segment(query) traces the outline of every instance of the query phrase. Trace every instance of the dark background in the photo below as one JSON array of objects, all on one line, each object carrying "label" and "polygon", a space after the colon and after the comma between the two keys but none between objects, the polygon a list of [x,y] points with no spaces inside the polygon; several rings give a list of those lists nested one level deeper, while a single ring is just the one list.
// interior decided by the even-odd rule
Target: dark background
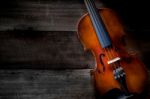
[{"label": "dark background", "polygon": [[126,33],[131,36],[132,34],[132,38],[137,46],[137,50],[140,51],[141,56],[140,56],[147,66],[149,69],[149,64],[150,46],[150,38],[149,40],[150,34],[150,13],[149,15],[150,10],[149,10],[150,8],[148,0],[102,0],[104,4],[108,7],[115,10],[118,13],[122,20],[125,26]]},{"label": "dark background", "polygon": [[[0,0],[0,99],[95,99],[92,77],[90,75],[90,71],[94,66],[94,58],[90,52],[84,52],[81,44],[77,36],[77,29],[76,29],[78,20],[87,12],[82,0]],[[133,42],[132,46],[146,65],[147,68],[150,68],[149,58],[150,52],[150,41],[149,37],[150,29],[150,19],[149,11],[150,7],[148,1],[144,0],[139,1],[135,0],[101,0],[102,5],[99,0],[96,0],[96,4],[99,9],[103,4],[117,12],[121,19],[124,24],[125,32],[131,37],[129,41]],[[149,86],[146,87],[150,90]]]}]

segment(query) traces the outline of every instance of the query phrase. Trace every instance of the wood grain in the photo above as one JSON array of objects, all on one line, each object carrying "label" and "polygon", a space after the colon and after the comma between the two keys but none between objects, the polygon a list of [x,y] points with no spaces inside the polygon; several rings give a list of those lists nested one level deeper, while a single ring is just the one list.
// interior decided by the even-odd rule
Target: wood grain
[{"label": "wood grain", "polygon": [[[0,95],[0,99],[95,99],[94,90],[92,80],[90,74],[90,69],[81,69],[71,70],[67,69],[69,70],[0,70]],[[149,99],[150,97],[150,90],[149,93],[147,95],[147,99]],[[150,77],[150,73],[149,71],[149,75]],[[149,87],[148,85],[148,89],[150,89]],[[148,84],[149,86],[150,84],[150,83]]]},{"label": "wood grain", "polygon": [[82,45],[77,37],[77,36],[76,32],[72,32],[58,31],[60,32],[54,31],[34,31],[30,30],[22,31],[16,30],[18,31],[10,31],[0,32],[0,64],[1,64],[0,68],[5,68],[9,69],[12,68],[28,69],[26,68],[35,69],[60,69],[73,68],[71,69],[80,68],[93,68],[94,66],[94,59],[91,54],[92,53],[84,52]]},{"label": "wood grain", "polygon": [[[4,68],[11,69],[9,68],[16,69],[14,68],[27,69],[27,68],[34,69],[60,69],[71,68],[75,69],[80,68],[94,68],[94,58],[90,52],[84,52],[83,47],[80,41],[77,36],[77,33],[72,31],[37,31],[30,29],[26,30],[18,30],[4,31],[0,31],[0,68]],[[132,37],[135,35],[132,35],[131,38],[127,38],[128,45],[129,43],[132,49],[136,51],[139,56],[144,62],[146,65],[148,69],[149,67],[149,56],[150,52],[149,36],[147,35]],[[130,43],[133,42],[132,44]]]},{"label": "wood grain", "polygon": [[[25,29],[29,27],[31,27],[35,29],[35,30],[46,31],[75,31],[77,22],[81,16],[85,13],[86,13],[86,9],[84,5],[84,3],[79,0],[2,0],[0,5],[1,7],[0,12],[0,30],[12,30],[16,28],[19,29]],[[98,6],[101,6],[101,4],[97,2]]]},{"label": "wood grain", "polygon": [[90,76],[90,69],[82,69],[80,70],[58,70],[54,71],[50,70],[0,70],[0,95],[0,99],[94,99],[94,91]]}]

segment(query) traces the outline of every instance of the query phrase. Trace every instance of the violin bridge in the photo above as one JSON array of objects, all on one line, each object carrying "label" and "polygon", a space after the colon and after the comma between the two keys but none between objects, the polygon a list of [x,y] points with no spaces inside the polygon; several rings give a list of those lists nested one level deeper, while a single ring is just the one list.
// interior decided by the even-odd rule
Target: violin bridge
[{"label": "violin bridge", "polygon": [[106,63],[111,64],[120,60],[120,57],[117,57],[113,59],[108,61],[108,62]]}]

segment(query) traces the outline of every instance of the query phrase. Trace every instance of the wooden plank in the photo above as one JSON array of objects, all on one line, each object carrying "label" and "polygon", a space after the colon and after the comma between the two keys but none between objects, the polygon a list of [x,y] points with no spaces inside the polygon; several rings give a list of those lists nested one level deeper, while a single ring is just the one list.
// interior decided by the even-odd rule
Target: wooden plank
[{"label": "wooden plank", "polygon": [[[0,5],[2,7],[0,10],[0,30],[12,30],[16,28],[19,29],[26,29],[29,27],[31,27],[35,29],[35,30],[46,31],[75,31],[76,29],[76,25],[79,19],[82,15],[86,13],[86,9],[83,3],[79,0],[2,0],[1,4]],[[98,6],[101,6],[101,4],[97,2]]]},{"label": "wooden plank", "polygon": [[[94,58],[90,52],[84,52],[83,47],[80,41],[77,36],[77,33],[72,31],[35,31],[31,29],[27,30],[21,30],[5,31],[1,31],[0,34],[0,68],[8,68],[6,69],[13,68],[19,68],[23,69],[27,68],[38,69],[57,69],[72,68],[77,69],[82,68],[94,68]],[[127,38],[127,44],[130,45],[129,49],[130,51],[132,47],[132,50],[136,52],[146,65],[148,69],[149,67],[149,60],[150,50],[149,36],[147,35],[139,36],[141,35],[136,35],[136,38],[134,35],[130,35],[130,38]]]},{"label": "wooden plank", "polygon": [[0,32],[0,68],[8,68],[6,69],[13,68],[18,68],[25,69],[29,68],[36,69],[52,69],[81,68],[93,68],[94,66],[94,59],[91,54],[92,53],[87,52],[87,53],[84,52],[83,47],[77,37],[77,33],[75,32],[68,32],[46,31],[33,31],[31,30],[21,31],[17,30],[19,31],[10,31]]},{"label": "wooden plank", "polygon": [[[95,99],[94,90],[92,80],[90,76],[90,69],[81,69],[79,70],[34,70],[0,70],[0,94],[0,98],[3,99]],[[149,99],[150,95],[150,89],[147,95],[147,99]],[[149,90],[150,88],[150,80],[147,87]],[[150,77],[150,73],[149,71],[149,75]]]},{"label": "wooden plank", "polygon": [[[0,7],[1,7],[0,12],[0,30],[6,30],[10,29],[11,30],[15,28],[19,28],[24,29],[30,27],[34,28],[36,30],[58,31],[75,31],[76,29],[76,24],[78,20],[82,15],[86,13],[86,9],[84,5],[83,4],[83,0],[1,0]],[[136,30],[149,30],[149,26],[150,20],[149,18],[150,16],[146,13],[150,11],[149,10],[148,2],[145,0],[141,2],[134,0],[124,0],[126,1],[114,0],[113,2],[108,0],[101,0],[102,1],[109,7],[113,8],[119,14],[120,14],[122,21],[125,23],[127,27]],[[98,8],[102,7],[102,3],[101,5],[100,2],[95,3],[97,4]],[[143,14],[138,14],[141,12]],[[100,0],[95,0],[95,1],[99,1]]]},{"label": "wooden plank", "polygon": [[54,71],[50,70],[0,70],[0,94],[0,98],[3,99],[94,99],[94,89],[91,81],[90,74],[90,69],[84,69],[82,70],[58,70]]}]

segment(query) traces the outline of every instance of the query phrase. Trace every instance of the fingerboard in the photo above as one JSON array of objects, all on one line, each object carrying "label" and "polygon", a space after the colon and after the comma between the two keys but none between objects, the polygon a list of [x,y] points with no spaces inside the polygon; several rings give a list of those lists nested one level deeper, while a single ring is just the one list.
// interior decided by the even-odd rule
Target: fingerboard
[{"label": "fingerboard", "polygon": [[95,4],[93,0],[84,0],[86,6],[89,14],[90,16],[91,21],[95,30],[97,36],[100,44],[101,44],[102,48],[105,48],[111,45],[111,41],[109,35],[107,31],[100,15],[98,12],[98,9],[97,9]]}]

